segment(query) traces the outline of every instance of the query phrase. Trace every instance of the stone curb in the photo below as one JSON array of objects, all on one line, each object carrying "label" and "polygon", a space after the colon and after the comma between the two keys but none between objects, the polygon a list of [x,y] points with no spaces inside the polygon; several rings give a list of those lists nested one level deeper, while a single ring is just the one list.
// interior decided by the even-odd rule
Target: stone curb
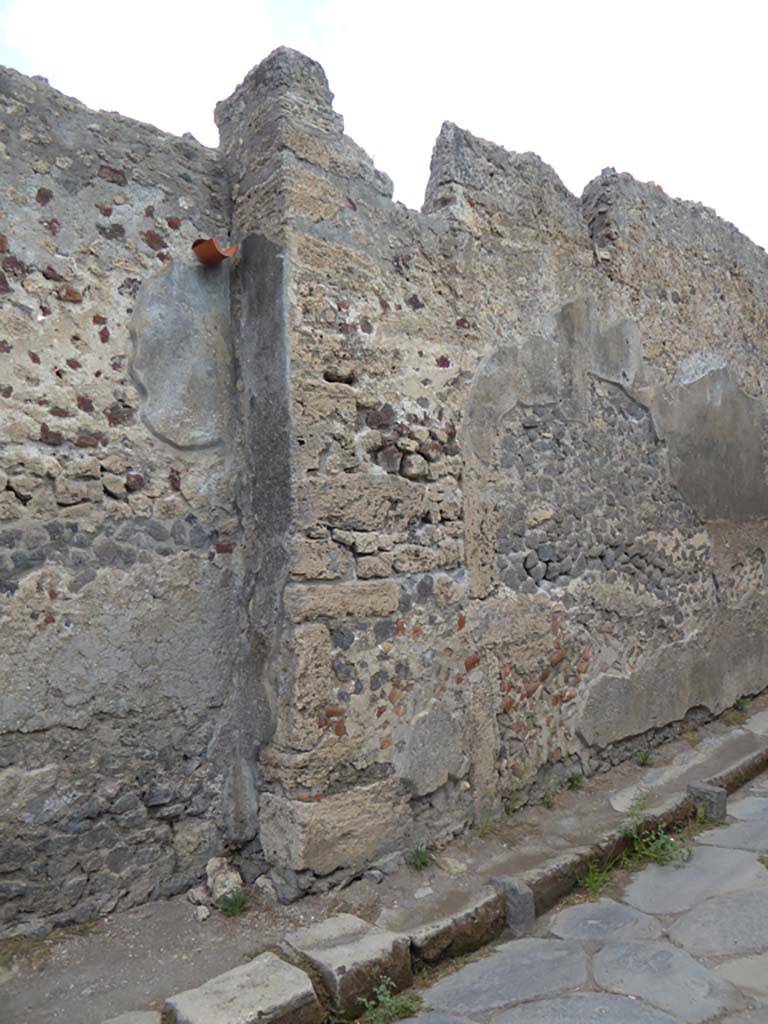
[{"label": "stone curb", "polygon": [[[271,993],[269,1007],[262,1006],[251,1015],[228,1016],[226,997],[215,1011],[206,1003],[204,1013],[178,1013],[178,1005],[189,1006],[190,998],[205,990],[226,993],[228,977],[244,971],[243,967],[219,976],[195,991],[168,998],[163,1014],[163,1024],[287,1024],[306,1020],[318,1024],[337,1014],[353,1012],[351,999],[370,998],[387,965],[399,963],[397,989],[407,986],[413,969],[424,963],[431,965],[474,951],[493,941],[506,929],[517,935],[526,933],[537,918],[549,910],[573,889],[593,861],[602,867],[618,858],[629,845],[629,838],[618,828],[603,833],[589,846],[575,848],[515,877],[496,877],[456,914],[432,921],[404,933],[390,932],[345,914],[291,933],[277,954],[263,953],[248,965],[276,967],[275,963],[304,977],[306,983],[292,982],[303,990],[300,1002],[306,1017],[297,1014],[296,991],[281,1001],[278,993]],[[731,794],[768,767],[768,745],[763,749],[746,756],[717,774],[699,781],[706,787],[719,787]],[[671,796],[637,822],[640,829],[649,830],[686,821],[695,815],[699,801],[695,792]],[[362,948],[367,945],[375,950],[355,972],[364,978],[345,997],[346,949],[354,957],[351,939]]]},{"label": "stone curb", "polygon": [[[590,847],[580,847],[523,874],[520,878],[533,892],[537,917],[542,915],[569,893],[588,869],[590,863],[596,862],[602,867],[619,857],[629,845],[629,840],[619,828],[602,834]],[[740,788],[768,767],[768,745],[765,748],[744,757],[728,768],[712,776],[701,780],[705,785],[724,788],[729,794]],[[639,828],[645,831],[686,821],[696,813],[697,802],[690,794],[671,797],[662,803],[652,812],[647,813],[639,822]]]}]

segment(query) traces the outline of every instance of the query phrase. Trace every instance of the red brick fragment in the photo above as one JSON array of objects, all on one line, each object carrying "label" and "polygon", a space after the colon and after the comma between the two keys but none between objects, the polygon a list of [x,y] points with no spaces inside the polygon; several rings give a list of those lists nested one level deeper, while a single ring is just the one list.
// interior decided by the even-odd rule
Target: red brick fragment
[{"label": "red brick fragment", "polygon": [[451,365],[451,361],[446,355],[442,355],[436,358],[436,365],[441,368],[449,368]]},{"label": "red brick fragment", "polygon": [[550,665],[554,667],[561,663],[565,659],[566,655],[564,650],[561,649],[551,656],[550,661]]},{"label": "red brick fragment", "polygon": [[77,407],[82,411],[90,413],[94,411],[94,405],[92,400],[86,396],[78,395],[76,399]]},{"label": "red brick fragment", "polygon": [[63,435],[59,432],[50,430],[47,424],[43,422],[40,427],[40,439],[42,442],[52,446],[60,446],[63,442]]},{"label": "red brick fragment", "polygon": [[171,490],[179,492],[181,488],[181,480],[179,471],[175,468],[172,467],[169,471],[168,477]]},{"label": "red brick fragment", "polygon": [[113,211],[113,207],[106,204],[96,203],[95,206],[104,217],[110,217]]},{"label": "red brick fragment", "polygon": [[125,172],[121,169],[109,165],[103,164],[99,167],[98,176],[114,184],[125,186],[127,182]]},{"label": "red brick fragment", "polygon": [[93,325],[99,325],[107,323],[107,318],[103,316],[99,315],[93,315],[92,320]]},{"label": "red brick fragment", "polygon": [[69,284],[65,284],[64,286],[56,291],[56,295],[59,301],[71,303],[80,303],[83,299],[82,293]]},{"label": "red brick fragment", "polygon": [[40,365],[40,358],[38,354],[31,350],[28,354],[30,359],[33,364]]},{"label": "red brick fragment", "polygon": [[51,265],[47,265],[42,272],[44,278],[51,281],[58,282],[63,282],[64,280],[63,276],[56,271]]},{"label": "red brick fragment", "polygon": [[78,436],[75,441],[75,445],[82,448],[91,448],[96,447],[101,443],[101,439],[96,436],[83,434]]},{"label": "red brick fragment", "polygon": [[469,673],[480,664],[481,658],[479,654],[474,654],[464,660],[465,672]]},{"label": "red brick fragment", "polygon": [[29,272],[29,267],[15,256],[10,254],[3,258],[2,263],[3,270],[19,278],[26,276]]},{"label": "red brick fragment", "polygon": [[8,399],[12,396],[13,392],[13,385],[5,385],[0,387],[0,397]]},{"label": "red brick fragment", "polygon": [[66,410],[60,407],[56,406],[52,406],[50,410],[51,415],[55,416],[59,418],[69,418],[72,414]]},{"label": "red brick fragment", "polygon": [[110,333],[108,327],[104,326],[99,332],[99,337],[102,343],[106,344],[110,338]]},{"label": "red brick fragment", "polygon": [[141,232],[141,236],[149,247],[154,251],[167,248],[167,243],[163,237],[157,232],[153,230],[149,230]]},{"label": "red brick fragment", "polygon": [[13,346],[5,339],[0,339],[0,353],[10,353]]},{"label": "red brick fragment", "polygon": [[8,252],[8,242],[7,238],[4,234],[0,233],[0,254]]},{"label": "red brick fragment", "polygon": [[53,197],[53,192],[45,187],[39,187],[36,193],[35,200],[42,206],[46,206]]},{"label": "red brick fragment", "polygon": [[127,473],[126,478],[126,490],[132,493],[141,490],[145,482],[143,476],[138,473]]},{"label": "red brick fragment", "polygon": [[181,225],[181,219],[175,216],[171,216],[166,218],[166,222],[169,227],[174,230],[178,230]]},{"label": "red brick fragment", "polygon": [[467,329],[471,326],[469,322],[466,318],[462,317],[456,320],[456,327],[462,329]]},{"label": "red brick fragment", "polygon": [[80,369],[82,364],[76,359],[70,358],[66,360],[67,366],[74,370]]},{"label": "red brick fragment", "polygon": [[50,233],[55,236],[58,234],[58,230],[60,226],[60,222],[55,218],[51,218],[47,220],[41,220],[41,224],[43,224]]},{"label": "red brick fragment", "polygon": [[232,542],[226,541],[221,541],[214,544],[215,551],[220,554],[232,554],[234,546]]}]

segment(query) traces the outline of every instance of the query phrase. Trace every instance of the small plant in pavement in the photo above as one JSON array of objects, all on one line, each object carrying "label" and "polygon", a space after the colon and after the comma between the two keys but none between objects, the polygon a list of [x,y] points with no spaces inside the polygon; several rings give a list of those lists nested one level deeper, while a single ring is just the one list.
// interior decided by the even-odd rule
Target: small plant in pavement
[{"label": "small plant in pavement", "polygon": [[569,775],[567,782],[568,789],[576,790],[582,787],[585,781],[583,775],[577,772],[574,772]]},{"label": "small plant in pavement", "polygon": [[644,811],[647,800],[647,793],[639,793],[632,799],[622,832],[630,841],[630,849],[624,858],[625,866],[630,867],[649,862],[660,864],[671,864],[681,866],[692,858],[692,850],[686,843],[678,841],[668,834],[664,825],[651,829],[643,828]]},{"label": "small plant in pavement", "polygon": [[612,864],[608,864],[601,866],[598,861],[590,861],[586,872],[579,881],[580,887],[584,889],[591,898],[595,898],[602,894],[610,883]]},{"label": "small plant in pavement", "polygon": [[553,787],[548,787],[542,798],[543,805],[548,809],[552,809],[555,805],[557,794],[557,790]]},{"label": "small plant in pavement", "polygon": [[359,998],[364,1010],[362,1019],[366,1024],[391,1024],[396,1021],[410,1017],[418,1011],[420,1003],[419,999],[414,993],[408,992],[394,994],[395,983],[388,977],[382,977],[378,986],[374,989],[373,998],[369,999]]},{"label": "small plant in pavement", "polygon": [[411,866],[418,870],[423,870],[432,863],[434,858],[432,853],[425,845],[419,845],[412,850],[409,859]]},{"label": "small plant in pavement", "polygon": [[237,916],[243,913],[249,907],[249,900],[246,892],[242,889],[236,889],[221,897],[218,904],[223,913],[229,916]]},{"label": "small plant in pavement", "polygon": [[648,749],[638,751],[636,755],[636,763],[640,766],[646,766],[652,763],[653,757],[652,751]]}]

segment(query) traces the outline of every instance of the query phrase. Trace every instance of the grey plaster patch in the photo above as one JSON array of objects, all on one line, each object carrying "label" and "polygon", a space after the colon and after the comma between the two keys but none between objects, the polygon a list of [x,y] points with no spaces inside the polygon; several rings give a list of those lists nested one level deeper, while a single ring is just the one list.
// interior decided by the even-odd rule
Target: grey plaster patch
[{"label": "grey plaster patch", "polygon": [[646,913],[664,914],[677,913],[688,910],[705,898],[757,886],[768,881],[768,874],[752,854],[744,851],[697,847],[691,860],[681,867],[666,865],[650,865],[627,885],[623,897],[623,901]]},{"label": "grey plaster patch", "polygon": [[729,956],[758,952],[768,949],[768,872],[761,868],[766,876],[766,887],[708,899],[682,916],[670,930],[670,937],[692,954],[710,956]]},{"label": "grey plaster patch", "polygon": [[768,1002],[768,951],[760,954],[747,956],[735,959],[719,965],[715,969],[716,974],[735,985],[748,996],[763,1002]]},{"label": "grey plaster patch", "polygon": [[749,796],[736,801],[729,806],[729,814],[741,821],[764,821],[768,822],[768,797]]},{"label": "grey plaster patch", "polygon": [[[491,1024],[675,1024],[675,1019],[667,1014],[625,996],[607,993],[575,993],[569,996],[528,1004],[506,1011],[491,1018]],[[432,1024],[425,1017],[424,1024]]]},{"label": "grey plaster patch", "polygon": [[708,846],[759,852],[757,853],[768,852],[768,821],[748,821],[715,829],[699,836],[698,841]]},{"label": "grey plaster patch", "polygon": [[657,398],[653,407],[654,420],[660,435],[668,443],[671,473],[681,491],[705,521],[763,518],[768,512],[768,488],[765,477],[762,435],[765,410],[762,402],[750,397],[735,384],[725,369],[714,370]]},{"label": "grey plaster patch", "polygon": [[142,396],[141,411],[144,422],[161,439],[179,448],[188,449],[206,448],[223,442],[229,434],[232,414],[233,361],[230,331],[229,267],[225,264],[213,269],[174,261],[168,269],[148,279],[139,293],[131,322],[131,330],[134,346],[131,373]]},{"label": "grey plaster patch", "polygon": [[604,988],[643,999],[691,1024],[706,1020],[727,1010],[743,1008],[743,1000],[734,988],[697,962],[686,953],[666,943],[642,942],[610,944],[598,953],[593,962],[593,972],[596,983]]},{"label": "grey plaster patch", "polygon": [[589,744],[602,747],[619,739],[640,734],[650,728],[663,726],[683,718],[690,708],[700,705],[717,714],[741,696],[754,691],[768,657],[768,635],[763,631],[751,631],[740,608],[721,610],[706,636],[696,634],[688,639],[663,646],[641,663],[635,671],[627,675],[608,672],[598,675],[587,691],[586,698],[576,722],[577,733]]},{"label": "grey plaster patch", "polygon": [[480,961],[467,966],[439,982],[425,995],[425,1003],[430,1006],[460,1013],[480,1014],[524,1000],[559,994],[583,985],[587,980],[586,954],[579,944],[557,940],[535,939],[521,939],[499,946],[495,953]]},{"label": "grey plaster patch", "polygon": [[661,928],[654,918],[632,908],[604,897],[595,903],[586,903],[566,908],[555,915],[549,926],[549,931],[560,938],[604,943],[609,941],[626,940],[657,939],[661,934]]}]

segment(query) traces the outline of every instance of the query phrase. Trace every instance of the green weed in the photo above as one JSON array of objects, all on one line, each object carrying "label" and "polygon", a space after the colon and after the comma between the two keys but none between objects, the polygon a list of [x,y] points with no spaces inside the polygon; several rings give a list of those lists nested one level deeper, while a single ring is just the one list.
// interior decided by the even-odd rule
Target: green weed
[{"label": "green weed", "polygon": [[635,759],[637,764],[640,766],[646,766],[652,763],[653,757],[652,751],[648,749],[644,749],[637,752]]},{"label": "green weed", "polygon": [[667,833],[665,826],[649,829],[643,828],[644,811],[647,801],[647,793],[641,792],[634,797],[630,804],[627,815],[627,819],[622,829],[623,834],[630,840],[630,848],[624,856],[624,866],[630,868],[639,866],[645,863],[670,864],[681,866],[692,858],[692,850],[686,843],[675,839]]},{"label": "green weed", "polygon": [[429,866],[433,861],[434,857],[431,851],[425,845],[419,845],[412,850],[408,859],[411,866],[418,870],[422,870]]},{"label": "green weed", "polygon": [[557,789],[553,787],[548,787],[542,798],[543,805],[548,809],[552,809],[555,805],[557,797]]},{"label": "green weed", "polygon": [[596,898],[605,890],[610,883],[612,865],[608,864],[601,866],[598,861],[590,861],[586,872],[579,881],[579,886],[585,890],[591,898]]},{"label": "green weed", "polygon": [[236,889],[222,896],[218,904],[220,910],[228,916],[238,916],[247,910],[249,903],[249,899],[247,893],[242,889]]},{"label": "green weed", "polygon": [[411,1016],[418,1011],[420,1004],[418,996],[410,992],[393,994],[395,983],[389,977],[382,977],[379,984],[374,990],[374,999],[359,999],[364,1009],[362,1020],[368,1024],[388,1024]]},{"label": "green weed", "polygon": [[576,790],[582,787],[585,781],[583,775],[577,772],[573,772],[567,779],[567,787],[572,790]]},{"label": "green weed", "polygon": [[737,712],[743,712],[747,710],[748,704],[746,699],[742,697],[735,701],[733,707]]}]

